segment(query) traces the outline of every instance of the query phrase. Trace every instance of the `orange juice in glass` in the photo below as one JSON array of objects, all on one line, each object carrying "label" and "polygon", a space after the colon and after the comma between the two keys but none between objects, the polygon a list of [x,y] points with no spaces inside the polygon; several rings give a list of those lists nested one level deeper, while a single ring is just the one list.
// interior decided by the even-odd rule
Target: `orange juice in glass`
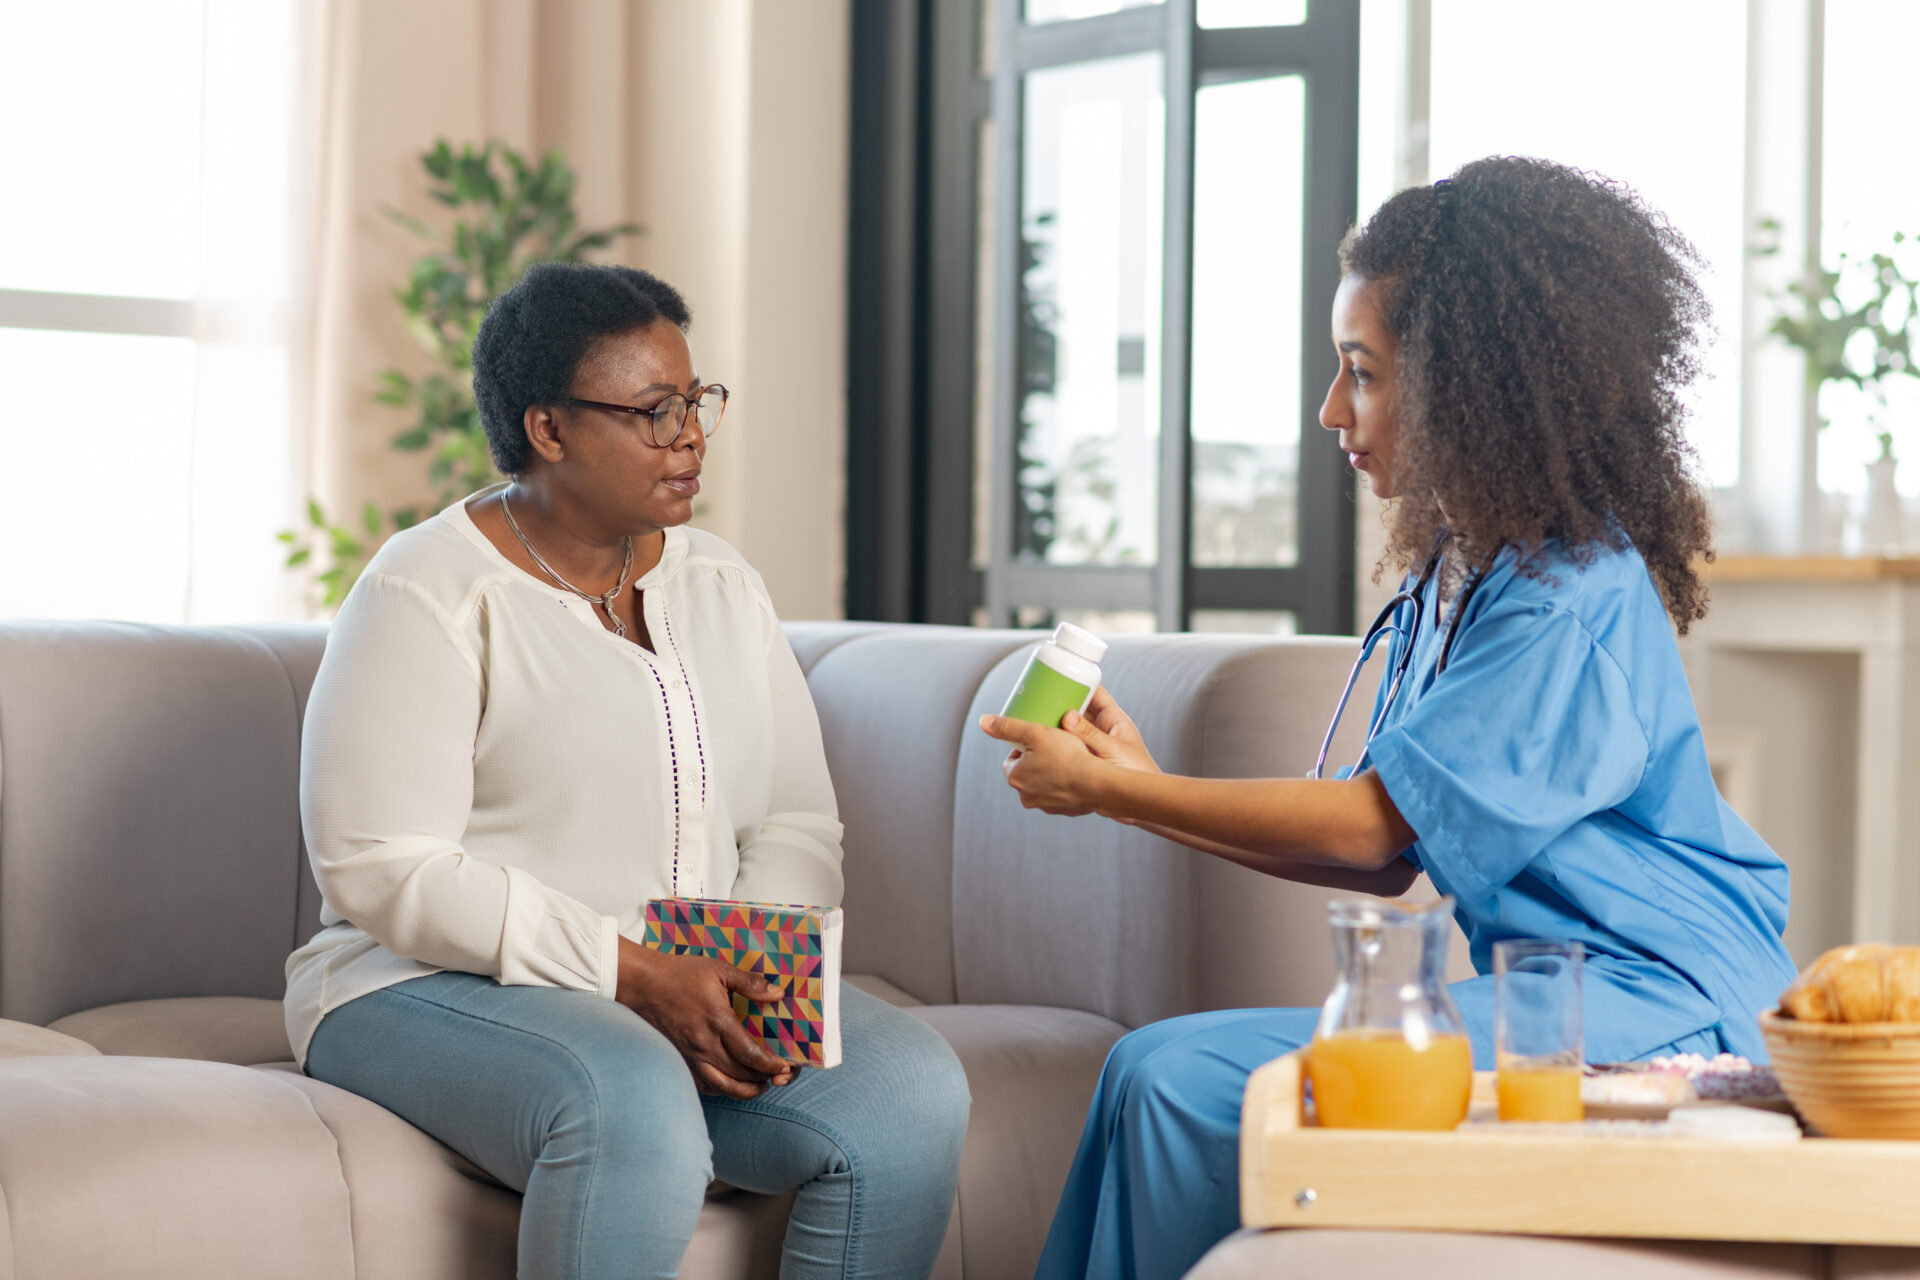
[{"label": "orange juice in glass", "polygon": [[1583,1055],[1581,980],[1584,947],[1579,942],[1519,939],[1494,944],[1498,1115],[1503,1122],[1578,1122],[1585,1117],[1580,1091]]},{"label": "orange juice in glass", "polygon": [[1305,1063],[1318,1119],[1321,1126],[1382,1129],[1451,1129],[1465,1117],[1471,1092],[1472,1056],[1464,1025],[1445,985],[1444,974],[1452,901],[1446,898],[1426,905],[1338,899],[1328,905],[1338,979],[1323,1008]]}]

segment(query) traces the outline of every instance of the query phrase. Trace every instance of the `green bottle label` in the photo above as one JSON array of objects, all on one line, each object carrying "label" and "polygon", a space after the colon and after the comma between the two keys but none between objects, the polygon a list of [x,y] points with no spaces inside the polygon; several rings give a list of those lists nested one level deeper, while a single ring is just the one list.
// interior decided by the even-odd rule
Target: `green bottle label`
[{"label": "green bottle label", "polygon": [[1036,653],[1028,662],[1001,715],[1049,727],[1059,727],[1066,712],[1080,710],[1090,694],[1089,687],[1072,680],[1040,661]]}]

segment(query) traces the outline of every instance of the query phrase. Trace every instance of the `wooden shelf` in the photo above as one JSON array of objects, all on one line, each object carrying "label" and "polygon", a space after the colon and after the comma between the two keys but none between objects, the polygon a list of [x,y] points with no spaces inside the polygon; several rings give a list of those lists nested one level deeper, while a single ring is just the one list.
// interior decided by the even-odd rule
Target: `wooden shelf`
[{"label": "wooden shelf", "polygon": [[1701,566],[1709,582],[1832,582],[1881,581],[1920,581],[1920,556],[1882,557],[1849,557],[1833,555],[1784,556],[1722,554],[1715,562]]},{"label": "wooden shelf", "polygon": [[1249,1227],[1336,1227],[1439,1230],[1564,1236],[1904,1245],[1920,1245],[1920,1143],[1805,1138],[1798,1142],[1752,1143],[1560,1133],[1531,1135],[1494,1126],[1444,1133],[1326,1130],[1302,1123],[1303,1055],[1295,1052],[1259,1068],[1249,1080],[1241,1117],[1242,1221]]}]

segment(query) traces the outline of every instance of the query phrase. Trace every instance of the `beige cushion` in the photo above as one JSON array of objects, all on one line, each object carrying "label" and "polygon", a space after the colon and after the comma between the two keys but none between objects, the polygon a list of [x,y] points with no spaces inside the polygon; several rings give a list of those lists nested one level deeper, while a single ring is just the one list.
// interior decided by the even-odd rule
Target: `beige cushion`
[{"label": "beige cushion", "polygon": [[681,1273],[684,1280],[774,1280],[780,1273],[781,1252],[793,1199],[792,1195],[770,1196],[734,1190],[708,1199],[697,1222],[695,1233],[682,1262]]},{"label": "beige cushion", "polygon": [[1043,1007],[930,1005],[908,1009],[945,1036],[966,1070],[973,1103],[962,1159],[957,1203],[937,1277],[950,1276],[956,1238],[959,1262],[968,1278],[1030,1276],[1035,1268],[1082,1129],[1086,1111],[1107,1052],[1125,1029],[1102,1017],[1076,1011]]},{"label": "beige cushion", "polygon": [[11,1020],[0,1020],[0,1059],[42,1056],[97,1055],[99,1050],[85,1041],[53,1029]]},{"label": "beige cushion", "polygon": [[1609,1241],[1408,1231],[1278,1230],[1265,1232],[1240,1231],[1218,1245],[1187,1273],[1186,1280],[1269,1280],[1277,1276],[1339,1276],[1347,1280],[1479,1280],[1509,1276],[1547,1276],[1561,1280],[1732,1280],[1736,1277],[1825,1278],[1827,1250],[1822,1246],[1692,1242]]},{"label": "beige cushion", "polygon": [[291,1059],[292,1053],[286,1033],[282,1003],[276,1000],[223,996],[159,999],[108,1005],[70,1015],[51,1024],[51,1028],[89,1043],[104,1054],[199,1059],[247,1066]]},{"label": "beige cushion", "polygon": [[303,1094],[317,1116],[333,1134],[350,1201],[354,1258],[358,1280],[510,1280],[514,1274],[520,1197],[490,1181],[468,1176],[473,1167],[460,1156],[387,1110],[352,1093],[300,1074],[288,1065],[261,1068],[257,1073]]},{"label": "beige cushion", "polygon": [[301,1091],[270,1075],[223,1063],[78,1055],[0,1060],[0,1187],[16,1276],[143,1280],[153,1277],[309,1280],[345,1280],[355,1274],[347,1189],[342,1180],[334,1138]]},{"label": "beige cushion", "polygon": [[848,974],[843,978],[846,983],[864,992],[899,1008],[921,1007],[925,1003],[883,978],[869,974]]},{"label": "beige cushion", "polygon": [[[374,1103],[298,1073],[290,1062],[258,1069],[303,1091],[338,1141],[341,1165],[350,1195],[357,1280],[509,1280],[514,1275],[520,1198],[455,1153]],[[716,1184],[699,1219],[681,1270],[691,1280],[768,1280],[776,1276],[792,1197],[755,1195]]]}]

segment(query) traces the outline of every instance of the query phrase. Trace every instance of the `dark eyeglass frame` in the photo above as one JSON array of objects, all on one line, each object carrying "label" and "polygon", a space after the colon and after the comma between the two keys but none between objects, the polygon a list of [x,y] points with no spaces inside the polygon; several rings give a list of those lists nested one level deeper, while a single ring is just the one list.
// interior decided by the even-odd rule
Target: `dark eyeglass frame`
[{"label": "dark eyeglass frame", "polygon": [[[725,386],[715,383],[702,387],[692,399],[679,392],[671,393],[651,407],[640,407],[568,396],[563,402],[572,406],[599,409],[648,419],[647,443],[656,448],[670,448],[683,432],[688,412],[697,412],[694,406],[710,393],[718,391],[720,398],[720,406],[711,423],[701,420],[700,425],[704,435],[711,436],[723,418],[730,393]],[[664,441],[660,439],[664,412],[666,421],[675,422],[672,432]],[[677,412],[671,408],[676,400],[680,402]]]}]

